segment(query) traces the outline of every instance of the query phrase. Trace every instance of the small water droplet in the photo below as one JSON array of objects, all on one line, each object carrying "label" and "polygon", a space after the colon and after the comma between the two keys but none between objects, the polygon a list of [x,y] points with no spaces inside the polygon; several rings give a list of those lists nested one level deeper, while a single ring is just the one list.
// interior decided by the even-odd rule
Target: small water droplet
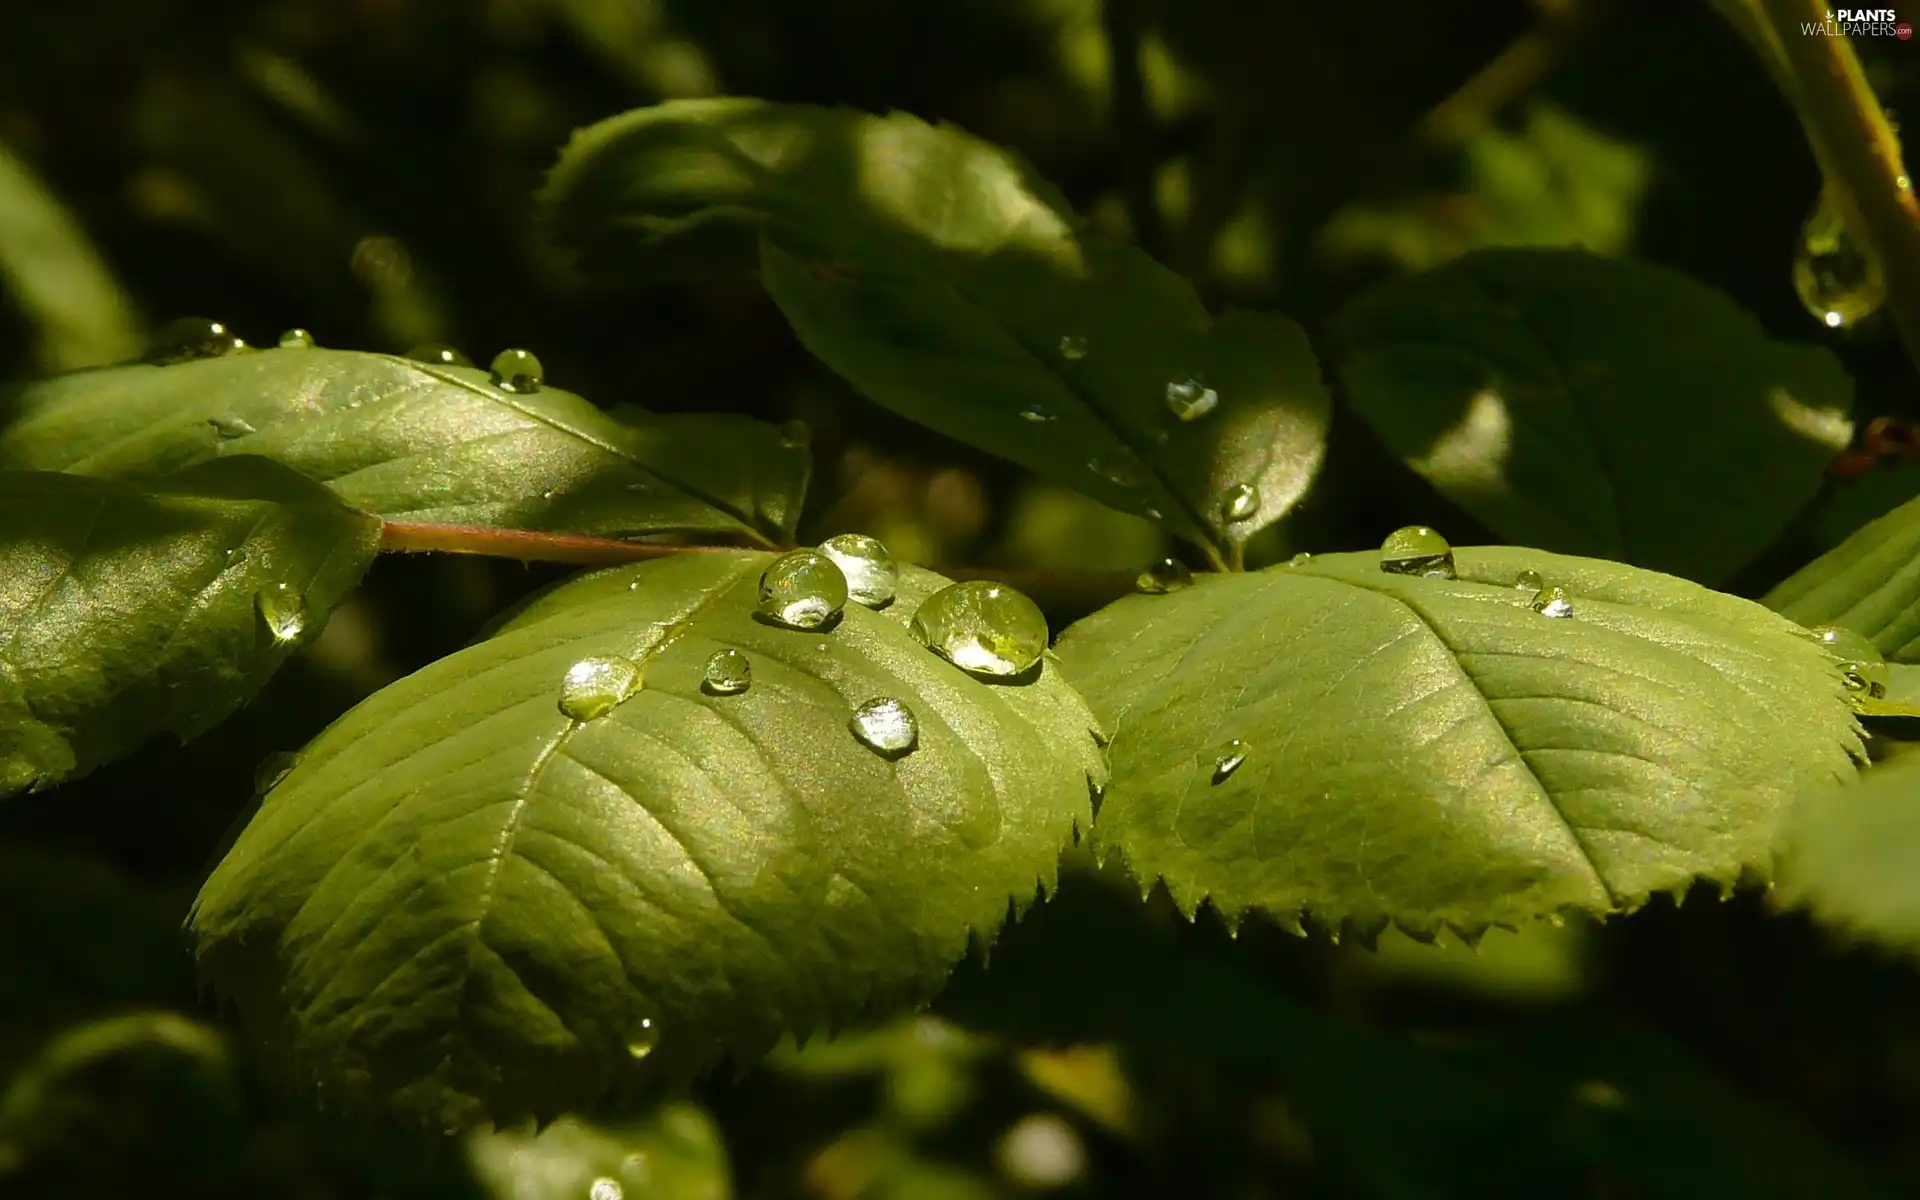
[{"label": "small water droplet", "polygon": [[1833,626],[1818,626],[1809,631],[1826,651],[1839,663],[1848,690],[1874,699],[1883,698],[1891,681],[1891,673],[1881,653],[1870,639],[1852,630]]},{"label": "small water droplet", "polygon": [[842,611],[849,598],[848,582],[840,567],[828,556],[813,550],[797,550],[782,556],[769,566],[760,579],[758,612],[779,624],[799,630],[819,629]]},{"label": "small water droplet", "polygon": [[643,1018],[639,1023],[636,1031],[627,1044],[627,1050],[631,1058],[637,1061],[646,1058],[658,1046],[660,1039],[659,1023],[651,1018]]},{"label": "small water droplet", "polygon": [[788,449],[803,449],[811,444],[811,429],[805,420],[794,419],[786,422],[780,427],[780,441],[782,446]]},{"label": "small water droplet", "polygon": [[305,329],[295,328],[284,331],[280,336],[277,343],[280,349],[308,349],[315,348],[317,343],[312,334]]},{"label": "small water droplet", "polygon": [[206,318],[188,317],[170,322],[161,328],[153,339],[142,361],[148,364],[161,366],[223,356],[248,349],[244,341],[233,334],[223,323]]},{"label": "small water droplet", "polygon": [[1165,557],[1156,561],[1140,574],[1136,582],[1139,591],[1151,594],[1164,594],[1184,588],[1193,582],[1192,570],[1177,558]]},{"label": "small water droplet", "polygon": [[587,1200],[625,1200],[625,1191],[623,1185],[616,1179],[605,1175],[594,1179],[589,1187]]},{"label": "small water droplet", "polygon": [[1882,266],[1869,250],[1857,242],[1829,192],[1823,189],[1819,202],[1805,223],[1793,265],[1794,286],[1806,310],[1830,328],[1846,328],[1877,311],[1885,300],[1886,284]]},{"label": "small water droplet", "polygon": [[1044,616],[1030,598],[1006,584],[977,580],[948,585],[926,599],[915,614],[910,627],[922,643],[964,670],[983,676],[1001,678],[1021,675],[1038,663],[1048,644],[1049,633]]},{"label": "small water droplet", "polygon": [[408,351],[405,357],[412,360],[433,365],[472,368],[475,364],[471,359],[457,348],[447,344],[430,342],[418,345]]},{"label": "small water droplet", "polygon": [[1545,581],[1538,571],[1531,569],[1523,569],[1516,575],[1513,585],[1518,590],[1537,592],[1545,586]]},{"label": "small water droplet", "polygon": [[1395,531],[1382,543],[1380,563],[1382,572],[1435,578],[1452,579],[1457,577],[1452,547],[1438,532],[1427,526],[1407,526]]},{"label": "small water droplet", "polygon": [[1145,509],[1145,515],[1151,520],[1157,521],[1163,519],[1163,514],[1159,509],[1150,506]]},{"label": "small water droplet", "polygon": [[641,687],[642,668],[630,658],[614,655],[584,657],[572,665],[563,678],[558,706],[561,712],[575,721],[588,722],[603,716],[628,698]]},{"label": "small water droplet", "polygon": [[869,701],[855,710],[849,722],[850,732],[865,746],[884,757],[895,758],[908,754],[916,747],[918,734],[917,720],[907,705],[896,699],[884,698]]},{"label": "small water droplet", "polygon": [[1069,360],[1077,361],[1085,358],[1088,352],[1088,343],[1086,337],[1075,335],[1063,335],[1059,342],[1059,352],[1062,357]]},{"label": "small water droplet", "polygon": [[298,755],[292,752],[279,751],[266,755],[257,766],[254,774],[253,787],[255,797],[263,796],[280,783],[292,770],[298,760]]},{"label": "small water droplet", "polygon": [[1208,387],[1198,378],[1189,376],[1171,381],[1166,385],[1165,396],[1168,409],[1179,421],[1186,422],[1197,420],[1211,412],[1218,406],[1219,398],[1215,390]]},{"label": "small water droplet", "polygon": [[1049,423],[1057,420],[1057,415],[1047,406],[1034,402],[1023,406],[1019,414],[1022,419],[1031,423]]},{"label": "small water droplet", "polygon": [[1533,611],[1550,618],[1571,618],[1574,614],[1574,607],[1563,588],[1556,586],[1548,586],[1541,589],[1531,602],[1530,606]]},{"label": "small water droplet", "polygon": [[1311,552],[1302,551],[1295,554],[1287,560],[1286,566],[1291,567],[1299,567],[1311,561],[1314,556]]},{"label": "small water droplet", "polygon": [[1123,487],[1135,487],[1141,482],[1144,472],[1139,459],[1131,449],[1124,447],[1117,447],[1098,454],[1088,461],[1087,467],[1092,473],[1113,484]]},{"label": "small water droplet", "polygon": [[866,607],[881,608],[891,603],[896,595],[900,574],[898,566],[889,550],[876,538],[859,534],[844,534],[827,539],[818,549],[839,566],[847,582],[850,598]]},{"label": "small water droplet", "polygon": [[1224,523],[1236,523],[1250,519],[1258,512],[1261,501],[1257,487],[1243,483],[1237,483],[1230,486],[1222,495],[1219,506],[1221,516]]},{"label": "small water droplet", "polygon": [[[305,632],[308,621],[308,611],[305,599],[300,590],[285,582],[276,582],[261,588],[255,595],[255,607],[274,640],[279,643],[288,643],[296,640]],[[226,553],[231,558],[235,552],[230,550]]]},{"label": "small water droplet", "polygon": [[724,696],[734,695],[747,691],[751,684],[751,663],[747,655],[736,649],[719,650],[709,657],[705,665],[702,688],[710,694]]},{"label": "small water droplet", "polygon": [[532,352],[522,349],[505,349],[495,356],[490,365],[490,380],[494,386],[509,393],[522,394],[537,392],[544,384],[544,370],[540,361]]},{"label": "small water droplet", "polygon": [[208,423],[222,439],[234,439],[256,434],[258,430],[243,417],[237,414],[221,414],[208,419]]},{"label": "small water droplet", "polygon": [[1233,775],[1244,763],[1250,752],[1249,744],[1240,739],[1232,739],[1223,746],[1216,757],[1211,778],[1215,785],[1223,783]]}]

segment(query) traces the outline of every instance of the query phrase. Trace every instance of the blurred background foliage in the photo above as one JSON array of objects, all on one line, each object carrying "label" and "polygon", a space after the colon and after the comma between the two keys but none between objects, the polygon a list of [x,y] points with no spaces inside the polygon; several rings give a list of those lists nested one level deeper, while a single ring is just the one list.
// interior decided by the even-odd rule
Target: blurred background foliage
[{"label": "blurred background foliage", "polygon": [[[1797,306],[1788,266],[1819,181],[1790,113],[1707,4],[1593,0],[1381,0],[1365,6],[1165,0],[67,0],[11,7],[0,30],[0,377],[16,378],[124,359],[166,318],[210,315],[257,344],[299,325],[328,345],[393,351],[441,340],[482,359],[508,345],[537,349],[553,381],[601,403],[807,419],[819,459],[803,537],[864,530],[919,562],[1128,569],[1163,551],[1157,531],[916,428],[862,401],[805,355],[765,296],[739,281],[610,295],[584,290],[540,244],[530,219],[533,191],[573,127],[661,99],[726,93],[915,112],[1015,148],[1064,189],[1095,233],[1135,241],[1192,277],[1209,301],[1282,308],[1311,329],[1361,285],[1492,245],[1574,245],[1657,260],[1727,289],[1775,335],[1826,342],[1859,379],[1861,415],[1916,416],[1913,379],[1884,327],[1826,331]],[[274,1087],[236,1034],[196,998],[177,925],[268,752],[294,748],[368,692],[459,646],[502,606],[562,572],[490,560],[391,558],[255,706],[191,746],[165,745],[0,811],[0,1193],[20,1195],[699,1197],[1873,1195],[1920,1191],[1920,977],[1767,910],[1763,897],[1693,896],[1609,925],[1494,932],[1475,950],[1353,930],[1339,943],[1180,917],[1087,863],[927,1014],[782,1052],[665,1109],[434,1144],[351,1125]],[[1345,419],[1317,489],[1258,557],[1367,545],[1409,521],[1487,538]],[[1901,467],[1838,484],[1739,586],[1750,594],[1920,487],[1920,470]],[[1898,114],[1920,91],[1906,43],[1862,46],[1884,101]]]}]

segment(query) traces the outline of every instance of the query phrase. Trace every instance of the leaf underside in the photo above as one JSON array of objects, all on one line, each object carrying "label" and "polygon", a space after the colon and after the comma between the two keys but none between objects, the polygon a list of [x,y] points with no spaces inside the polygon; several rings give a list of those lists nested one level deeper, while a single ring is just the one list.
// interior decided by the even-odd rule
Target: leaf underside
[{"label": "leaf underside", "polygon": [[[1161,879],[1188,912],[1207,898],[1231,919],[1254,907],[1291,925],[1303,910],[1324,923],[1474,930],[1571,909],[1605,913],[1636,908],[1654,891],[1680,891],[1697,877],[1726,885],[1770,871],[1770,842],[1781,806],[1807,787],[1850,775],[1863,748],[1838,667],[1796,627],[1755,604],[1636,568],[1518,548],[1457,549],[1459,581],[1382,573],[1376,553],[1317,556],[1304,565],[1208,579],[1172,595],[1127,598],[1069,629],[1058,648],[1068,672],[1113,731],[1112,777],[1093,832],[1100,853],[1118,852],[1143,882]],[[1556,620],[1531,610],[1532,591],[1511,586],[1521,569],[1534,569],[1570,594],[1576,615]],[[1246,760],[1224,778],[1215,766],[1243,741]]]},{"label": "leaf underside", "polygon": [[[971,678],[919,645],[904,624],[941,578],[912,568],[897,603],[879,613],[851,606],[830,633],[769,626],[752,615],[763,554],[684,556],[585,576],[537,599],[492,636],[372,696],[311,743],[207,882],[192,920],[205,978],[232,997],[331,1096],[449,1126],[557,1114],[602,1096],[690,1076],[727,1054],[750,1061],[785,1031],[808,1032],[927,997],[976,935],[986,937],[1053,878],[1060,848],[1089,820],[1089,788],[1104,776],[1088,710],[1048,661],[1036,682],[998,687]],[[644,667],[643,686],[605,716],[578,724],[558,709],[562,676],[584,656],[623,655]],[[893,761],[865,749],[848,731],[852,707],[882,696],[903,699],[919,717],[918,749]],[[754,672],[747,692],[719,697],[701,690],[706,659],[725,646],[745,652]]]}]

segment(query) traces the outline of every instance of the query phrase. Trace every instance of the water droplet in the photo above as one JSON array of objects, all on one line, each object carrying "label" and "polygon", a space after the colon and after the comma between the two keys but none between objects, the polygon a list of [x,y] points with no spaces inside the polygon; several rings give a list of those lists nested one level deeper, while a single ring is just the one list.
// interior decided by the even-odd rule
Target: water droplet
[{"label": "water droplet", "polygon": [[894,758],[910,753],[917,745],[918,730],[917,721],[910,709],[898,699],[885,698],[868,701],[855,710],[849,722],[849,729],[861,743],[883,757]]},{"label": "water droplet", "polygon": [[1219,507],[1223,523],[1235,523],[1250,519],[1258,512],[1261,500],[1257,487],[1244,483],[1238,483],[1230,486],[1222,496]]},{"label": "water droplet", "polygon": [[1219,398],[1216,391],[1197,378],[1189,376],[1171,381],[1166,385],[1165,396],[1168,409],[1179,421],[1186,422],[1197,420],[1211,412],[1218,406]]},{"label": "water droplet", "polygon": [[625,1200],[624,1186],[616,1179],[608,1176],[602,1176],[594,1179],[589,1187],[587,1200]]},{"label": "water droplet", "polygon": [[1871,640],[1853,630],[1829,626],[1820,626],[1809,630],[1817,641],[1840,664],[1848,690],[1876,699],[1885,697],[1892,674],[1882,655]]},{"label": "water droplet", "polygon": [[1090,471],[1109,482],[1122,487],[1138,486],[1145,474],[1137,456],[1130,448],[1118,447],[1099,454],[1089,460],[1087,466]]},{"label": "water droplet", "polygon": [[640,665],[623,655],[589,656],[573,664],[563,678],[559,706],[561,712],[575,721],[586,722],[599,718],[630,697],[641,686],[642,674]]},{"label": "water droplet", "polygon": [[1088,352],[1088,343],[1086,337],[1075,335],[1063,335],[1059,342],[1059,352],[1062,357],[1069,360],[1077,361],[1085,358]]},{"label": "water droplet", "polygon": [[659,1023],[651,1018],[642,1018],[635,1033],[627,1044],[627,1052],[636,1061],[646,1058],[658,1046],[660,1039]]},{"label": "water droplet", "polygon": [[797,550],[782,556],[769,566],[760,579],[758,612],[772,620],[793,629],[810,630],[820,628],[842,611],[849,598],[848,582],[840,567],[828,556],[812,550]]},{"label": "water droplet", "polygon": [[911,628],[922,643],[964,670],[989,677],[1012,677],[1031,669],[1040,660],[1050,637],[1044,615],[1028,597],[1008,585],[986,581],[968,581],[947,586],[928,597],[913,617]]},{"label": "water droplet", "polygon": [[273,639],[279,643],[287,643],[297,640],[306,630],[309,615],[305,599],[300,590],[285,582],[276,582],[260,589],[255,595],[255,606]]},{"label": "water droplet", "polygon": [[716,652],[706,661],[702,688],[711,694],[725,696],[734,695],[747,691],[751,683],[751,663],[747,655],[736,649],[728,648]]},{"label": "water droplet", "polygon": [[1545,586],[1544,580],[1539,572],[1531,569],[1523,569],[1515,577],[1513,587],[1519,590],[1538,592]]},{"label": "water droplet", "polygon": [[789,449],[800,449],[808,447],[811,442],[811,429],[805,420],[794,419],[786,422],[780,427],[780,441],[782,446]]},{"label": "water droplet", "polygon": [[475,365],[471,359],[455,347],[442,343],[424,343],[409,350],[405,356],[409,359],[434,365],[471,368]]},{"label": "water droplet", "polygon": [[1845,328],[1878,311],[1885,299],[1886,287],[1882,264],[1854,239],[1838,206],[1833,203],[1830,194],[1824,190],[1817,205],[1805,223],[1793,265],[1794,287],[1807,311],[1830,328]]},{"label": "water droplet", "polygon": [[221,414],[208,419],[208,423],[222,439],[234,439],[255,434],[259,431],[244,418],[236,414]]},{"label": "water droplet", "polygon": [[538,392],[544,383],[544,369],[538,358],[532,352],[522,349],[506,349],[495,356],[490,365],[490,380],[494,386],[509,393],[522,394]]},{"label": "water droplet", "polygon": [[1223,783],[1233,775],[1245,761],[1250,751],[1249,745],[1241,739],[1232,739],[1221,748],[1216,758],[1211,778],[1215,785]]},{"label": "water droplet", "polygon": [[158,331],[143,358],[142,362],[161,366],[223,356],[247,349],[246,343],[235,335],[222,323],[205,318],[189,317],[169,322]]},{"label": "water droplet", "polygon": [[295,328],[287,330],[280,335],[277,345],[282,349],[308,349],[315,348],[317,344],[312,334],[305,329]]},{"label": "water droplet", "polygon": [[1165,594],[1190,585],[1193,581],[1192,571],[1184,563],[1174,557],[1166,557],[1158,560],[1139,575],[1136,584],[1139,591],[1151,594]]},{"label": "water droplet", "polygon": [[1563,588],[1556,586],[1549,586],[1541,589],[1531,602],[1530,607],[1536,612],[1551,618],[1571,618],[1574,614],[1574,607]]},{"label": "water droplet", "polygon": [[1311,552],[1302,551],[1295,554],[1287,560],[1286,566],[1291,567],[1299,567],[1311,561],[1314,556]]},{"label": "water droplet", "polygon": [[1022,419],[1031,423],[1049,423],[1057,420],[1057,415],[1050,409],[1044,405],[1035,402],[1024,405],[1019,414]]},{"label": "water droplet", "polygon": [[894,558],[882,542],[872,537],[858,534],[844,534],[827,539],[818,548],[839,567],[846,578],[850,599],[868,607],[881,608],[892,602],[896,595],[900,573]]},{"label": "water droplet", "polygon": [[254,797],[263,796],[280,783],[292,770],[298,760],[298,755],[292,752],[280,751],[266,755],[256,767],[253,781]]},{"label": "water droplet", "polygon": [[1452,549],[1449,543],[1432,528],[1423,526],[1408,526],[1395,531],[1382,543],[1380,564],[1382,572],[1409,575],[1419,575],[1431,578],[1453,579],[1457,577]]}]

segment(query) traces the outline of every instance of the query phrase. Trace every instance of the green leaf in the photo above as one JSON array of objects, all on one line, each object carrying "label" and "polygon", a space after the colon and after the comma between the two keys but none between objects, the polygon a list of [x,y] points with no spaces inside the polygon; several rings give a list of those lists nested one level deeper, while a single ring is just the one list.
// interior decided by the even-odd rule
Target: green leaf
[{"label": "green leaf", "polygon": [[[1213,320],[1186,281],[1134,249],[1079,238],[1064,199],[1007,153],[949,127],[928,126],[915,118],[732,99],[676,102],[626,114],[578,133],[553,174],[545,199],[554,234],[597,272],[623,272],[657,254],[675,266],[713,252],[737,259],[758,239],[761,277],[809,349],[878,404],[1137,515],[1153,517],[1226,562],[1237,562],[1247,538],[1281,517],[1304,494],[1321,461],[1330,405],[1312,351],[1299,327],[1280,315],[1231,311]],[[1221,510],[1232,489],[1243,484],[1256,493],[1232,520]],[[1176,417],[1168,392],[1188,387],[1195,418]]]},{"label": "green leaf", "polygon": [[141,340],[129,300],[78,223],[25,162],[0,145],[0,276],[5,292],[37,328],[39,361],[49,370],[66,370],[114,361],[137,353]]},{"label": "green leaf", "polygon": [[356,585],[377,549],[379,523],[293,471],[259,458],[240,456],[191,468],[145,486],[50,472],[0,470],[0,795],[57,783],[130,751],[162,730],[187,740],[211,727],[255,695],[294,648],[316,635],[335,603]]},{"label": "green leaf", "polygon": [[1618,559],[1711,583],[1722,580],[1764,548],[1815,495],[1830,459],[1847,446],[1853,402],[1851,381],[1826,349],[1769,341],[1755,320],[1722,294],[1663,267],[1569,251],[1503,249],[1478,252],[1440,269],[1388,283],[1351,301],[1332,324],[1339,371],[1353,405],[1394,453],[1472,516],[1508,540],[1563,552]]},{"label": "green leaf", "polygon": [[1763,598],[1763,603],[1802,625],[1836,625],[1870,638],[1890,661],[1920,662],[1920,499],[1915,499],[1864,525],[1845,541],[1783,581]]},{"label": "green leaf", "polygon": [[[1681,890],[1696,876],[1731,885],[1746,872],[1765,876],[1779,808],[1807,786],[1848,775],[1862,748],[1838,666],[1797,628],[1753,603],[1624,565],[1491,546],[1457,551],[1459,582],[1381,572],[1376,553],[1317,556],[1304,565],[1208,579],[1172,595],[1127,597],[1069,630],[1059,645],[1063,663],[1114,731],[1111,784],[1095,825],[1096,848],[1120,853],[1143,882],[1162,878],[1187,912],[1209,897],[1230,919],[1254,906],[1290,923],[1303,908],[1325,923],[1395,921],[1412,930],[1509,924],[1570,907],[1600,913],[1636,907],[1654,890]],[[1532,592],[1511,585],[1528,568],[1570,593],[1575,615],[1558,621],[1531,610]],[[1246,744],[1246,761],[1223,779],[1215,766],[1235,738]]]},{"label": "green leaf", "polygon": [[[539,1132],[491,1131],[474,1133],[467,1143],[467,1157],[479,1181],[496,1200],[574,1200],[611,1195],[626,1200],[725,1200],[732,1195],[726,1153],[719,1131],[705,1111],[688,1102],[663,1105],[640,1119],[599,1126],[568,1116]],[[602,1180],[612,1180],[618,1188],[595,1187]]]},{"label": "green leaf", "polygon": [[[941,578],[910,568],[898,600],[882,613],[851,606],[830,633],[807,633],[764,624],[753,614],[766,555],[721,552],[685,556],[588,575],[536,599],[490,637],[387,688],[348,713],[308,747],[204,886],[193,919],[204,977],[239,1003],[331,1096],[446,1125],[561,1113],[605,1093],[686,1076],[729,1052],[747,1060],[788,1030],[806,1032],[928,996],[974,935],[988,936],[1047,880],[1103,772],[1086,708],[1049,661],[1036,681],[1011,687],[976,681],[919,645],[904,624]],[[591,656],[621,656],[641,666],[642,686],[604,716],[576,723],[558,708],[563,677]],[[903,699],[919,717],[918,749],[892,762],[868,750],[848,732],[853,707],[882,696]],[[702,691],[705,662],[724,646],[752,661],[752,687],[732,697]]]},{"label": "green leaf", "polygon": [[188,464],[236,453],[268,456],[327,484],[347,502],[394,520],[480,525],[607,536],[692,533],[738,536],[771,545],[790,541],[810,468],[805,449],[784,444],[773,426],[739,417],[700,414],[661,416],[629,408],[617,421],[576,395],[550,387],[517,395],[492,386],[486,372],[376,354],[318,349],[273,349],[163,366],[131,365],[72,374],[29,385],[14,400],[19,417],[0,433],[0,465],[143,479]]},{"label": "green leaf", "polygon": [[1920,764],[1908,758],[1867,770],[1855,786],[1811,790],[1793,808],[1786,819],[1779,875],[1779,896],[1785,904],[1805,907],[1820,921],[1912,954],[1920,954]]}]

